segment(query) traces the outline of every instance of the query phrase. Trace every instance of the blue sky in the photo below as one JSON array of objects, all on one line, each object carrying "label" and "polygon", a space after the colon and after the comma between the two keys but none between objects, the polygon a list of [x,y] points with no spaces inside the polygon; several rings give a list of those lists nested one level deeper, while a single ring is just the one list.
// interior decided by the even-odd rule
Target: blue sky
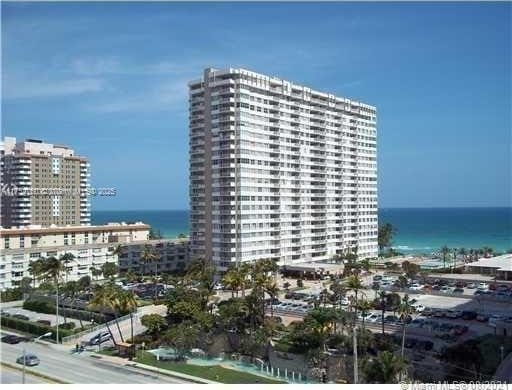
[{"label": "blue sky", "polygon": [[511,3],[405,4],[331,3],[317,4],[243,4],[109,3],[19,4],[3,2],[2,7],[2,135],[44,140],[73,146],[78,153],[89,157],[92,165],[92,184],[96,187],[115,187],[119,194],[113,198],[94,198],[94,209],[188,209],[188,172],[187,81],[198,77],[204,67],[243,67],[372,104],[378,107],[379,159],[379,194],[381,207],[503,206],[511,206]]}]

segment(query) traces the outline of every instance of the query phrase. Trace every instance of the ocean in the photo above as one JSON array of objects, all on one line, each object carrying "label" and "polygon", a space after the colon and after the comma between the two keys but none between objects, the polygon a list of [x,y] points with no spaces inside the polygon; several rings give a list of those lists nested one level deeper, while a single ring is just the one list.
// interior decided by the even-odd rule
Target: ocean
[{"label": "ocean", "polygon": [[[445,245],[452,248],[478,248],[487,246],[501,252],[512,249],[512,208],[384,208],[379,210],[379,223],[389,222],[396,227],[397,233],[393,241],[393,247],[399,251],[408,254],[432,253]],[[142,221],[149,224],[167,238],[173,238],[181,233],[188,234],[189,215],[187,210],[170,210],[134,211],[92,211],[92,224],[104,224],[108,222],[127,222]]]}]

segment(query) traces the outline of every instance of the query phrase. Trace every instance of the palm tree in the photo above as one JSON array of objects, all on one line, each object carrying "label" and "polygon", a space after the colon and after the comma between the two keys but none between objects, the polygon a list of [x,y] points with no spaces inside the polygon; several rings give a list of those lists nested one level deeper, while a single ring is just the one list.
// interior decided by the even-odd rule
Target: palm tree
[{"label": "palm tree", "polygon": [[44,258],[40,258],[40,259],[33,261],[30,262],[28,266],[28,271],[31,276],[32,276],[33,284],[33,288],[37,287],[36,286],[36,282],[41,276],[43,270],[43,266]]},{"label": "palm tree", "polygon": [[357,320],[357,309],[358,295],[359,291],[363,289],[364,287],[361,279],[356,275],[352,275],[347,279],[346,284],[346,288],[349,290],[353,291],[355,295],[355,300],[352,301],[352,306],[354,310],[354,327]]},{"label": "palm tree", "polygon": [[64,267],[65,278],[65,282],[67,282],[67,277],[69,273],[70,269],[69,264],[74,261],[75,257],[72,253],[67,252],[62,255],[61,255],[59,259],[63,264],[65,268]]},{"label": "palm tree", "polygon": [[411,303],[408,295],[406,294],[402,299],[398,309],[399,316],[402,323],[402,336],[401,353],[401,357],[404,358],[405,344],[406,325],[409,317],[413,314],[415,310]]},{"label": "palm tree", "polygon": [[440,250],[441,253],[443,258],[443,268],[446,268],[446,261],[447,257],[450,252],[450,249],[446,246],[448,245],[444,245]]},{"label": "palm tree", "polygon": [[102,275],[102,270],[95,267],[90,267],[89,269],[91,272],[92,277],[96,280]]},{"label": "palm tree", "polygon": [[358,307],[363,317],[362,320],[362,328],[364,332],[365,326],[365,318],[368,313],[372,308],[372,307],[371,303],[367,300],[365,299],[361,299],[357,304]]},{"label": "palm tree", "polygon": [[232,297],[236,295],[238,298],[238,292],[243,282],[243,276],[241,272],[240,273],[238,268],[232,268],[227,271],[222,280],[222,284],[228,289],[231,290]]},{"label": "palm tree", "polygon": [[[106,283],[102,285],[96,285],[93,291],[93,297],[90,302],[89,305],[96,308],[106,317],[106,309],[110,308],[114,305],[112,295],[112,289],[110,283]],[[106,323],[107,329],[110,335],[115,347],[117,344],[109,325],[107,319]]]},{"label": "palm tree", "polygon": [[132,291],[122,291],[119,295],[117,302],[117,308],[120,312],[124,313],[128,312],[130,316],[131,341],[132,347],[130,358],[133,358],[134,354],[133,346],[134,346],[133,318],[133,312],[137,310],[137,306],[138,308],[136,297]]},{"label": "palm tree", "polygon": [[271,317],[273,317],[273,309],[274,299],[276,298],[279,293],[279,288],[274,280],[270,279],[265,283],[264,288],[266,293],[270,296],[271,302],[270,306],[271,312]]},{"label": "palm tree", "polygon": [[389,384],[396,383],[399,377],[406,367],[405,361],[401,358],[396,356],[391,352],[387,351],[383,351],[378,354],[377,358],[371,360],[364,365],[364,370],[367,383],[376,383]]},{"label": "palm tree", "polygon": [[59,284],[61,276],[65,271],[65,267],[63,262],[55,257],[51,256],[44,261],[41,272],[41,278],[47,281],[50,281],[54,283],[56,288],[56,342],[59,343]]},{"label": "palm tree", "polygon": [[331,284],[329,288],[333,293],[333,299],[338,303],[339,307],[339,309],[342,309],[342,301],[346,294],[346,287],[341,283],[337,280],[335,282]]},{"label": "palm tree", "polygon": [[145,245],[140,257],[144,264],[144,273],[146,273],[146,266],[149,264],[154,263],[155,267],[154,268],[154,280],[153,278],[154,291],[155,297],[154,295],[155,302],[157,298],[157,287],[158,267],[158,263],[156,262],[160,260],[160,257],[158,255],[150,245]]},{"label": "palm tree", "polygon": [[385,315],[387,299],[387,295],[386,291],[381,290],[378,294],[378,298],[380,299],[381,311],[381,319],[382,333],[383,337],[385,333],[385,323],[384,318],[385,320]]},{"label": "palm tree", "polygon": [[467,250],[463,247],[461,247],[460,249],[459,247],[458,254],[462,256],[464,260],[464,263],[468,262],[467,261]]}]

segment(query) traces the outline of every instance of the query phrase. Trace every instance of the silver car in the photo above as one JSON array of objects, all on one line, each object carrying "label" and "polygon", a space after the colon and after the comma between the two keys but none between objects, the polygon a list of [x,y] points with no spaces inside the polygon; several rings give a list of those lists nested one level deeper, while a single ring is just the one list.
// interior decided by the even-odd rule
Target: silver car
[{"label": "silver car", "polygon": [[[16,361],[19,364],[24,364],[27,366],[34,366],[39,365],[40,361],[38,357],[35,354],[27,353],[23,356],[23,355],[19,357]],[[25,364],[24,362],[25,359]]]}]

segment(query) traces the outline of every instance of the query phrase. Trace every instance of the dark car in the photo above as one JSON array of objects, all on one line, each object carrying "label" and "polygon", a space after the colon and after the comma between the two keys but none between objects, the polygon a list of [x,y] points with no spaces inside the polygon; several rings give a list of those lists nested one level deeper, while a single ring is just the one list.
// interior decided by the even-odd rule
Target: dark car
[{"label": "dark car", "polygon": [[9,344],[18,344],[22,339],[21,337],[14,335],[7,335],[3,337],[2,336],[1,341],[6,343]]},{"label": "dark car", "polygon": [[468,327],[464,325],[463,326],[459,325],[456,325],[452,330],[455,335],[461,335],[467,332],[468,331]]},{"label": "dark car", "polygon": [[391,315],[387,315],[386,317],[385,315],[384,322],[387,323],[398,323],[399,321],[398,317]]},{"label": "dark car", "polygon": [[48,326],[51,326],[51,321],[47,320],[37,320],[37,324],[38,323]]},{"label": "dark car", "polygon": [[488,316],[484,314],[478,314],[476,318],[477,321],[482,322],[487,322],[489,320],[489,316]]},{"label": "dark car", "polygon": [[463,288],[466,287],[467,284],[466,283],[462,281],[457,281],[459,282],[456,282],[455,286],[459,288]]},{"label": "dark car", "polygon": [[411,338],[406,338],[406,339],[404,344],[405,348],[413,348],[417,345],[418,341],[417,339]]},{"label": "dark car", "polygon": [[456,293],[462,294],[464,292],[463,288],[459,287],[457,287],[451,292]]},{"label": "dark car", "polygon": [[2,310],[0,314],[0,316],[5,318],[6,317],[10,317],[11,315],[10,313],[6,312],[5,312]]},{"label": "dark car", "polygon": [[472,320],[476,319],[478,315],[476,312],[472,311],[463,311],[461,317],[464,320]]},{"label": "dark car", "polygon": [[431,341],[427,340],[423,340],[418,342],[417,346],[422,348],[427,351],[429,351],[433,349],[434,343]]},{"label": "dark car", "polygon": [[29,321],[29,317],[21,314],[15,314],[11,316],[14,318],[19,319],[21,320],[28,321]]},{"label": "dark car", "polygon": [[373,281],[378,281],[382,280],[382,276],[380,275],[376,275],[374,276],[373,277]]},{"label": "dark car", "polygon": [[285,294],[285,299],[292,299],[293,295],[293,293],[291,292],[289,292]]},{"label": "dark car", "polygon": [[441,286],[437,284],[432,286],[432,290],[439,291],[441,288]]}]

